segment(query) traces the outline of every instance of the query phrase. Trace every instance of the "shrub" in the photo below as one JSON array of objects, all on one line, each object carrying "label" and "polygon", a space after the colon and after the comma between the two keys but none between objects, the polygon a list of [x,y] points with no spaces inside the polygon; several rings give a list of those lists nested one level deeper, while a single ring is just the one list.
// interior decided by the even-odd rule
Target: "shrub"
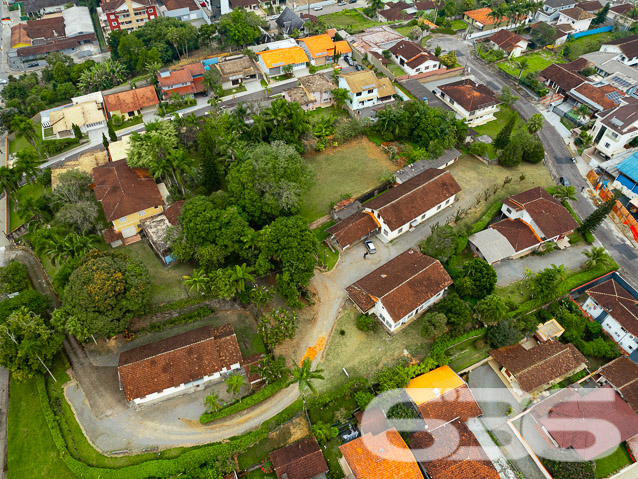
[{"label": "shrub", "polygon": [[205,424],[230,415],[246,409],[270,397],[288,385],[286,381],[281,381],[266,386],[262,389],[255,393],[218,411],[209,413],[204,413],[200,418],[200,423]]},{"label": "shrub", "polygon": [[356,392],[354,396],[355,401],[360,409],[365,409],[368,405],[375,397],[373,393],[367,390],[362,390]]},{"label": "shrub", "polygon": [[478,141],[475,141],[470,145],[469,150],[472,154],[483,157],[486,155],[489,148],[489,144]]},{"label": "shrub", "polygon": [[111,119],[112,123],[114,127],[118,127],[123,125],[124,121],[123,117],[118,115],[113,115]]},{"label": "shrub", "polygon": [[520,333],[513,320],[504,320],[495,326],[488,328],[486,337],[488,341],[493,348],[498,348],[513,344],[515,344],[520,338]]},{"label": "shrub", "polygon": [[50,156],[54,156],[60,153],[71,146],[79,144],[80,139],[76,138],[63,138],[65,139],[53,140],[42,140],[42,149],[46,154]]},{"label": "shrub", "polygon": [[488,224],[492,217],[496,215],[501,209],[503,204],[501,201],[497,201],[492,203],[488,209],[484,214],[473,226],[470,234],[473,234],[483,230]]},{"label": "shrub", "polygon": [[370,331],[374,330],[376,326],[376,322],[374,318],[370,315],[362,314],[357,318],[356,323],[357,329],[364,331]]},{"label": "shrub", "polygon": [[0,267],[0,294],[9,294],[23,291],[31,288],[31,285],[26,267],[20,262],[16,260],[12,260],[4,267]]}]

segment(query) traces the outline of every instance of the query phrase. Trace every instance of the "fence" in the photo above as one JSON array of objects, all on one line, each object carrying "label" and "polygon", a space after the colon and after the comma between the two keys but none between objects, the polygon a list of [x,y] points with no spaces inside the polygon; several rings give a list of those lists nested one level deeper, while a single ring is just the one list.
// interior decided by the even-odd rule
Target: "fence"
[{"label": "fence", "polygon": [[583,37],[598,34],[598,33],[609,32],[613,30],[614,26],[615,25],[606,25],[608,26],[601,27],[596,29],[584,31],[585,32],[580,32],[570,35],[569,35],[568,39],[573,40]]},{"label": "fence", "polygon": [[395,75],[391,73],[391,71],[383,65],[381,61],[371,54],[370,53],[367,57],[368,61],[378,70],[388,77],[389,77],[391,81],[395,81]]}]

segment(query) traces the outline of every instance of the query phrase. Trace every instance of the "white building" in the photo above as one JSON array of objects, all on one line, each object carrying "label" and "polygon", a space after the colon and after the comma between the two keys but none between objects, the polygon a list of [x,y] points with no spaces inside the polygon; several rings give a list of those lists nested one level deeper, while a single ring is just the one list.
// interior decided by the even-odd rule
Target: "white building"
[{"label": "white building", "polygon": [[616,155],[621,154],[625,152],[625,146],[638,136],[638,100],[632,97],[624,97],[627,103],[611,110],[602,111],[596,114],[596,121],[591,133],[594,139],[595,148],[604,158],[611,159]]},{"label": "white building", "polygon": [[561,11],[573,8],[576,6],[577,2],[574,0],[548,0],[544,2],[542,9],[537,12],[535,20],[541,22],[552,23],[558,20]]},{"label": "white building", "polygon": [[210,24],[210,20],[203,9],[199,2],[195,2],[195,0],[163,0],[163,4],[160,8],[160,11],[163,16],[168,17],[176,18],[184,22],[198,20],[202,20]]},{"label": "white building", "polygon": [[339,76],[339,88],[347,89],[350,93],[350,97],[346,103],[351,110],[355,111],[362,108],[374,106],[378,104],[392,100],[393,95],[397,93],[394,87],[389,79],[385,77],[379,79],[372,71],[366,70],[343,74]]},{"label": "white building", "polygon": [[504,29],[498,31],[487,39],[490,43],[493,49],[497,49],[506,52],[508,58],[515,58],[520,56],[527,48],[529,42],[518,35],[508,30]]},{"label": "white building", "polygon": [[617,59],[628,66],[634,66],[638,64],[638,35],[632,35],[630,36],[610,41],[600,46],[600,52],[614,53],[617,55]]},{"label": "white building", "polygon": [[410,322],[442,298],[448,287],[452,284],[452,280],[439,261],[428,256],[423,255],[414,249],[410,249],[397,256],[374,271],[346,288],[348,295],[362,313],[367,314],[374,314],[391,333],[398,331],[401,327]]},{"label": "white building", "polygon": [[481,125],[489,122],[495,119],[494,114],[499,111],[500,102],[492,90],[486,86],[468,78],[433,88],[433,93],[454,110],[460,118],[464,119],[470,127]]},{"label": "white building", "polygon": [[574,33],[586,31],[589,29],[591,22],[596,16],[578,7],[572,8],[560,11],[557,25],[570,25]]},{"label": "white building", "polygon": [[436,70],[440,68],[440,59],[419,45],[406,40],[403,40],[392,46],[389,50],[392,55],[392,60],[400,66],[408,75],[414,75],[425,72]]},{"label": "white building", "polygon": [[614,279],[610,279],[587,290],[588,299],[583,305],[583,310],[598,322],[602,324],[603,328],[622,349],[630,354],[638,348],[638,295],[629,292]]}]

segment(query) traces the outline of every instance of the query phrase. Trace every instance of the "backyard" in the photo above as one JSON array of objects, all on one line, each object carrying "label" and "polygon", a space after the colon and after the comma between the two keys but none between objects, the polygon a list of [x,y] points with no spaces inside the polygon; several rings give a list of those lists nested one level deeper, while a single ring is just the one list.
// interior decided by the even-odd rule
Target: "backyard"
[{"label": "backyard", "polygon": [[[495,115],[496,119],[489,122],[483,125],[475,126],[474,129],[481,135],[486,135],[494,139],[508,121],[512,115],[516,115],[518,119],[515,126],[519,125],[522,121],[518,115],[518,113],[511,109],[507,108],[501,108]],[[495,159],[497,155],[493,144],[488,144],[488,155],[490,159]]]},{"label": "backyard", "polygon": [[[17,194],[10,197],[18,200],[22,200],[26,198],[37,198],[45,193],[44,187],[37,183],[29,183],[19,188]],[[10,201],[10,232],[21,226],[31,218],[24,218],[16,211],[19,204],[18,201]]]},{"label": "backyard", "polygon": [[384,152],[365,138],[361,138],[337,147],[331,147],[322,152],[315,152],[305,155],[306,160],[315,173],[315,183],[305,195],[300,215],[309,223],[329,213],[330,207],[342,199],[352,196],[358,196],[368,191],[381,183],[380,177],[386,172],[398,169],[388,158]]},{"label": "backyard", "polygon": [[380,22],[369,20],[362,15],[355,9],[347,9],[342,11],[324,15],[320,18],[325,22],[326,27],[331,28],[344,29],[350,33],[358,33],[370,27],[384,24]]},{"label": "backyard", "polygon": [[488,357],[490,349],[489,345],[485,340],[485,335],[471,338],[449,348],[447,352],[450,358],[449,366],[454,370],[458,372]]},{"label": "backyard", "polygon": [[565,60],[556,56],[547,50],[542,52],[526,55],[517,59],[508,60],[501,63],[497,66],[517,79],[520,73],[520,69],[517,62],[524,58],[528,61],[528,66],[523,72],[523,77],[529,72],[540,72],[550,65],[556,63],[565,63]]},{"label": "backyard", "polygon": [[595,459],[596,467],[596,478],[604,478],[632,463],[632,461],[626,449],[625,442],[617,447],[613,453],[601,458]]}]

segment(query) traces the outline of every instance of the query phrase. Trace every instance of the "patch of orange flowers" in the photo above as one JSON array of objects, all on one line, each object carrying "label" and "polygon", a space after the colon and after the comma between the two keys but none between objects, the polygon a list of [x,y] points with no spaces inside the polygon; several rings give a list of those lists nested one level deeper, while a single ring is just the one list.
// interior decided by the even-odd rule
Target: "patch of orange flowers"
[{"label": "patch of orange flowers", "polygon": [[314,346],[309,347],[306,352],[300,363],[300,366],[304,362],[307,357],[312,361],[314,360],[318,353],[322,351],[325,346],[326,341],[326,337],[320,336]]}]

